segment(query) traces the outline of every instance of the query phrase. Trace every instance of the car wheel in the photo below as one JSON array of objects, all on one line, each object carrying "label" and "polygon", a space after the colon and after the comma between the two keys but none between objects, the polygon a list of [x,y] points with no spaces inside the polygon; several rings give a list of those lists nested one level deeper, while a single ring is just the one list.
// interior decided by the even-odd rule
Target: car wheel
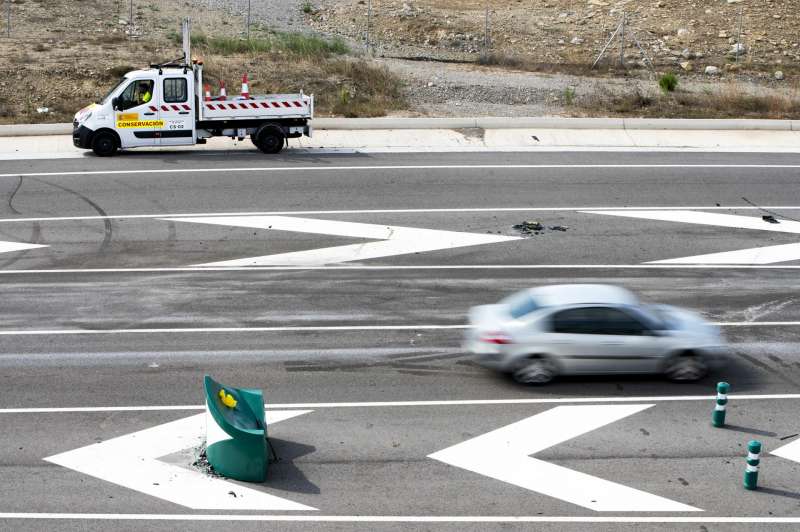
[{"label": "car wheel", "polygon": [[556,377],[557,373],[557,369],[555,365],[552,361],[545,358],[534,358],[526,360],[516,369],[512,373],[512,377],[517,383],[528,385],[540,385],[548,383]]},{"label": "car wheel", "polygon": [[255,144],[263,153],[272,154],[280,153],[285,143],[285,138],[281,129],[276,126],[268,126],[261,129],[257,132]]},{"label": "car wheel", "polygon": [[679,382],[686,382],[699,380],[704,377],[708,372],[708,368],[704,360],[700,357],[693,355],[682,355],[676,356],[669,360],[664,370],[665,375],[671,380]]},{"label": "car wheel", "polygon": [[113,155],[116,151],[118,147],[116,138],[113,134],[106,132],[101,132],[96,134],[92,142],[92,149],[95,154],[100,157],[107,157]]}]

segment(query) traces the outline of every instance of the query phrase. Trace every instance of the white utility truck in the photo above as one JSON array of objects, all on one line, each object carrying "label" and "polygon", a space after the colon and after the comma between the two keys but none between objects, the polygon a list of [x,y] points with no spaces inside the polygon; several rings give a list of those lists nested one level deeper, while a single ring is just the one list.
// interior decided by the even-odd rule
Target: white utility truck
[{"label": "white utility truck", "polygon": [[313,118],[314,103],[313,96],[301,93],[209,99],[203,92],[203,62],[191,60],[189,20],[183,22],[183,61],[152,66],[148,69],[128,72],[100,103],[88,105],[74,116],[73,143],[78,148],[91,149],[99,156],[111,156],[120,149],[148,146],[174,146],[204,144],[209,137],[224,136],[241,140],[248,136],[263,153],[279,153],[288,139],[304,135],[311,136],[312,130],[309,121]]}]

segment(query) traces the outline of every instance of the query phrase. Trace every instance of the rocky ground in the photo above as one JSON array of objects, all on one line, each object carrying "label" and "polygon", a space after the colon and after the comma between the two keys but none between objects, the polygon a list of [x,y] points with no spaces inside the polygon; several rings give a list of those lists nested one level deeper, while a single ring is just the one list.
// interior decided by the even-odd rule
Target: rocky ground
[{"label": "rocky ground", "polygon": [[[488,51],[505,56],[517,57],[532,65],[591,65],[624,17],[626,18],[624,57],[629,66],[644,67],[649,59],[659,68],[669,67],[683,71],[705,72],[707,65],[723,70],[747,69],[769,71],[795,69],[800,63],[800,12],[796,0],[620,0],[495,0],[488,3],[482,0],[371,0],[371,11],[364,0],[321,0],[309,16],[309,24],[327,33],[338,33],[363,42],[366,38],[369,14],[370,43],[383,55],[448,59],[470,59]],[[607,53],[607,60],[619,62],[619,40]]]},{"label": "rocky ground", "polygon": [[[659,0],[614,2],[603,0],[493,0],[489,14],[489,40],[485,39],[486,15],[484,0],[265,0],[251,3],[251,37],[261,38],[272,29],[307,32],[347,38],[359,68],[278,54],[241,54],[231,57],[205,56],[209,72],[230,77],[243,68],[250,70],[253,91],[297,90],[296,84],[319,95],[319,114],[370,116],[387,112],[400,115],[597,116],[679,116],[800,118],[800,10],[792,8],[796,0]],[[128,0],[12,0],[12,37],[0,38],[0,122],[67,121],[78,108],[102,95],[122,72],[155,60],[173,59],[180,53],[174,37],[182,17],[191,16],[195,31],[208,36],[244,37],[247,0],[135,0],[132,18]],[[589,68],[625,12],[627,17],[625,67],[620,69],[618,42],[594,71]],[[669,70],[679,75],[677,92],[661,95],[657,78]],[[365,47],[368,9],[370,6],[369,49]],[[378,77],[384,86],[375,91],[370,82]],[[375,93],[383,100],[377,106],[368,103]],[[385,87],[396,82],[396,91]]]}]

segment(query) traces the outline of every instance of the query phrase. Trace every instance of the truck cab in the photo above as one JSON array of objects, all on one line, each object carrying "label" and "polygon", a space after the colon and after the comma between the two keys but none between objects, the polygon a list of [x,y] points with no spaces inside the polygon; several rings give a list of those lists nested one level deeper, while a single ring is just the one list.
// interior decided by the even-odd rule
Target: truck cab
[{"label": "truck cab", "polygon": [[99,104],[92,104],[77,113],[73,122],[73,142],[76,147],[93,150],[99,155],[111,155],[118,147],[123,149],[147,146],[164,146],[191,145],[196,144],[193,94],[194,82],[192,71],[182,68],[152,69],[131,71],[117,84]]}]

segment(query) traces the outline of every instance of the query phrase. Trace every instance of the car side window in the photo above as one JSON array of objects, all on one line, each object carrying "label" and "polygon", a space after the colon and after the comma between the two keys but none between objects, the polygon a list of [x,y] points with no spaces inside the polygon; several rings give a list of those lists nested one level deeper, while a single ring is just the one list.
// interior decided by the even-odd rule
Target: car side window
[{"label": "car side window", "polygon": [[585,307],[581,308],[568,309],[558,312],[552,317],[552,330],[557,333],[572,334],[604,334],[603,309],[596,307]]},{"label": "car side window", "polygon": [[645,333],[648,329],[643,323],[633,316],[619,309],[613,308],[606,308],[606,326],[607,332],[604,334],[634,336],[640,336]]},{"label": "car side window", "polygon": [[555,313],[552,319],[552,330],[557,333],[574,334],[625,335],[631,336],[644,334],[647,328],[642,322],[624,311],[610,307],[583,307],[565,310]]}]

